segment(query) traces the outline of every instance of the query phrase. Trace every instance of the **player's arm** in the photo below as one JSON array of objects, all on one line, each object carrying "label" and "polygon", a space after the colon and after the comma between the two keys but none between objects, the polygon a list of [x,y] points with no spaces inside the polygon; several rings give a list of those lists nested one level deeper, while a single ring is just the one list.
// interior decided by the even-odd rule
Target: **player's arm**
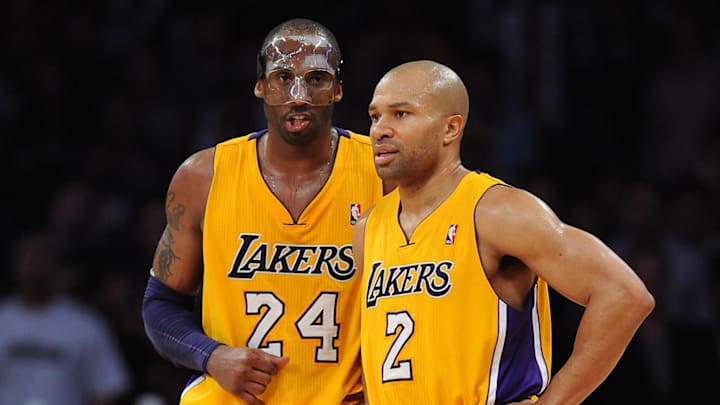
[{"label": "player's arm", "polygon": [[480,245],[487,245],[486,251],[494,261],[504,255],[513,256],[526,265],[532,273],[547,281],[552,288],[570,300],[585,307],[576,335],[572,353],[567,362],[560,368],[536,404],[579,404],[605,380],[619,360],[636,331],[654,307],[654,299],[634,271],[604,243],[590,233],[561,222],[548,206],[535,196],[523,190],[503,186],[491,188],[479,202],[476,209],[476,226]]},{"label": "player's arm", "polygon": [[192,311],[194,297],[200,285],[202,274],[202,219],[210,183],[212,178],[213,149],[207,149],[194,154],[181,164],[172,178],[166,195],[165,208],[167,222],[156,249],[143,303],[143,316],[146,333],[159,354],[176,364],[194,370],[204,371],[210,353],[221,344],[205,336],[199,323]]},{"label": "player's arm", "polygon": [[206,149],[191,156],[178,168],[169,186],[166,201],[167,224],[158,244],[154,257],[152,273],[149,279],[143,303],[143,315],[146,333],[158,352],[175,364],[210,374],[227,391],[239,397],[249,404],[261,404],[255,396],[264,392],[266,386],[280,367],[287,363],[288,358],[273,356],[260,350],[243,347],[230,347],[208,337],[192,311],[193,301],[202,280],[202,237],[204,212],[213,175],[214,149]]},{"label": "player's arm", "polygon": [[202,221],[212,178],[214,149],[206,149],[192,155],[178,168],[170,183],[166,197],[166,214],[167,224],[156,249],[153,261],[153,272],[155,277],[169,287],[185,295],[195,295],[200,284],[202,275]]}]

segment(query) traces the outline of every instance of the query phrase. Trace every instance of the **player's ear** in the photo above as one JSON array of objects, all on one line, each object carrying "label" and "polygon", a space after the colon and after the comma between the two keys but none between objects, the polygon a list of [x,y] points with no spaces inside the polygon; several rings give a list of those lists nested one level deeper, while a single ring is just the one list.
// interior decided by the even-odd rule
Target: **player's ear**
[{"label": "player's ear", "polygon": [[255,85],[254,90],[254,94],[256,97],[261,99],[264,98],[264,93],[263,89],[262,80],[258,80]]},{"label": "player's ear", "polygon": [[336,103],[342,100],[343,96],[343,88],[341,83],[338,83],[337,87],[336,88],[335,94],[333,98],[333,101]]},{"label": "player's ear", "polygon": [[464,123],[464,119],[461,114],[456,114],[448,117],[446,123],[445,132],[443,138],[443,144],[447,145],[456,141],[461,137],[463,129]]}]

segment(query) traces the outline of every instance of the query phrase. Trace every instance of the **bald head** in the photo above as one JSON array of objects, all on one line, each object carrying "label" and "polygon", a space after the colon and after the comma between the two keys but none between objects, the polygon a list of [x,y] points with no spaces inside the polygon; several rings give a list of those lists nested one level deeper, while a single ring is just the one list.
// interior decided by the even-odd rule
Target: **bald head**
[{"label": "bald head", "polygon": [[466,123],[469,109],[469,97],[466,87],[457,73],[445,65],[429,60],[418,60],[401,64],[388,71],[380,80],[376,88],[383,86],[385,82],[398,80],[404,83],[406,90],[410,93],[425,95],[432,99],[433,108],[443,115],[461,115]]}]

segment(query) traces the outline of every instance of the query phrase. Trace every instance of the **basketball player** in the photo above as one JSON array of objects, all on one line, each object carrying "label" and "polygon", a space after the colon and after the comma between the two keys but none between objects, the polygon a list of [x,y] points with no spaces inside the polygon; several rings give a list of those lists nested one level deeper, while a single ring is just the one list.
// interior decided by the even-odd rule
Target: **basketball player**
[{"label": "basketball player", "polygon": [[[601,241],[586,232],[561,222],[543,201],[488,174],[467,170],[460,161],[460,144],[468,114],[469,100],[466,88],[457,74],[444,65],[425,60],[400,65],[387,73],[377,84],[369,109],[376,168],[380,176],[398,186],[362,216],[355,227],[353,245],[356,263],[362,274],[363,289],[361,347],[366,399],[372,404],[500,404],[515,403],[578,404],[600,385],[613,369],[640,324],[654,307],[654,300],[635,273]],[[551,378],[551,328],[548,286],[586,308],[576,336],[574,351],[565,365]]]},{"label": "basketball player", "polygon": [[[264,102],[267,128],[197,152],[179,166],[168,188],[166,203],[167,225],[156,250],[145,296],[143,312],[147,334],[159,353],[178,365],[199,371],[198,377],[189,383],[181,397],[181,404],[261,404],[339,404],[362,395],[359,350],[359,281],[351,252],[352,226],[361,212],[382,196],[384,186],[374,170],[369,137],[331,126],[333,106],[342,99],[341,53],[334,35],[320,23],[295,18],[279,25],[266,36],[258,55],[258,78],[253,93]],[[195,322],[191,309],[193,298],[202,284],[202,325]]]}]

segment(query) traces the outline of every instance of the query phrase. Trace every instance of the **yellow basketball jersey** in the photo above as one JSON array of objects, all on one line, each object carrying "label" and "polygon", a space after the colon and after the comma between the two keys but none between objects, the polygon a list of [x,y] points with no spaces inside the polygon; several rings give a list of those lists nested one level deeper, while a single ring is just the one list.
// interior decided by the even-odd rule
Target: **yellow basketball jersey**
[{"label": "yellow basketball jersey", "polygon": [[[202,303],[202,319],[204,330],[210,337],[229,345],[259,348],[276,355],[289,356],[289,363],[277,373],[261,398],[268,404],[339,404],[346,395],[360,390],[359,327],[359,311],[357,305],[361,288],[351,253],[352,226],[362,211],[368,208],[382,196],[382,183],[374,169],[371,144],[367,136],[337,129],[340,135],[333,169],[326,183],[295,223],[289,212],[270,190],[262,178],[257,159],[257,140],[265,131],[247,135],[218,144],[215,150],[214,173],[205,213],[203,234],[204,266]],[[231,404],[242,403],[223,391],[214,379],[206,375],[189,384],[182,396],[181,404]]]},{"label": "yellow basketball jersey", "polygon": [[472,172],[467,174],[448,198],[417,226],[408,242],[398,224],[399,193],[395,190],[378,202],[368,218],[365,229],[361,342],[366,397],[370,404],[500,404],[541,393],[548,384],[551,354],[551,337],[548,286],[543,280],[538,280],[525,308],[521,311],[509,307],[498,298],[485,275],[477,250],[474,215],[477,202],[489,187],[503,182],[486,174]]}]

